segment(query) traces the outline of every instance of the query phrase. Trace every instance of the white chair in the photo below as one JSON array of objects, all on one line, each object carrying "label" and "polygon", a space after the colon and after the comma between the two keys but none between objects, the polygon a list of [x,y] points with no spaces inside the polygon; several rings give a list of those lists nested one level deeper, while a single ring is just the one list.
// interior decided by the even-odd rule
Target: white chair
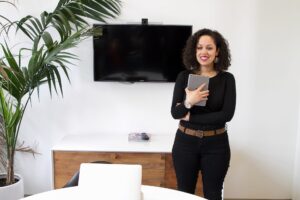
[{"label": "white chair", "polygon": [[141,200],[141,187],[142,173],[142,169],[141,165],[110,164],[100,164],[88,163],[84,163],[80,165],[80,173],[79,177],[78,188],[90,197],[97,197],[97,199],[122,200]]}]

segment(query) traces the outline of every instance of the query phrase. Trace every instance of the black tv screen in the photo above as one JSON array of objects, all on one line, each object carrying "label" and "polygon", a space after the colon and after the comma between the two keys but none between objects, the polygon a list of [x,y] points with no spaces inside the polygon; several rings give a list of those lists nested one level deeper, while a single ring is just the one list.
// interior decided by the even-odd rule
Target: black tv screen
[{"label": "black tv screen", "polygon": [[192,32],[192,26],[180,25],[131,25],[127,24],[123,25],[109,24],[103,25],[94,25],[94,27],[102,28],[102,36],[94,36],[93,40],[94,56],[94,81],[117,81],[140,82],[175,82],[178,73],[184,69],[182,61],[182,51],[188,38]]}]

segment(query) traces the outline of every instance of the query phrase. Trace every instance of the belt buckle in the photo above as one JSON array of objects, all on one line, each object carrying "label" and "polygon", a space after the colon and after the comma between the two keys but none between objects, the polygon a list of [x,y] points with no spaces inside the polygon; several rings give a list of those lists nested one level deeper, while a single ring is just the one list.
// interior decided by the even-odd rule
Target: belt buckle
[{"label": "belt buckle", "polygon": [[200,138],[203,138],[204,134],[204,131],[202,130],[196,130],[195,135]]}]

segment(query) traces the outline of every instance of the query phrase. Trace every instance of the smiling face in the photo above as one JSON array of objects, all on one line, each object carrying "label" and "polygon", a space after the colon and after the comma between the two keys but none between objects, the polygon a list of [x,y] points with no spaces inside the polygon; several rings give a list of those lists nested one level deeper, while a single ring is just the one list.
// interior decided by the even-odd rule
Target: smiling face
[{"label": "smiling face", "polygon": [[201,67],[213,68],[214,64],[215,57],[218,55],[218,51],[214,40],[211,36],[205,35],[204,35],[199,38],[196,48],[196,56],[197,60]]}]

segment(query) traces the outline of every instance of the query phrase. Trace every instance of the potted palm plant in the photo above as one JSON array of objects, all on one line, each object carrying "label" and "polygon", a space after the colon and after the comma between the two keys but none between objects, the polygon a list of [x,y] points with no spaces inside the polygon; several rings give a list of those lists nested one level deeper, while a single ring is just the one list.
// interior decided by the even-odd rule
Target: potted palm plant
[{"label": "potted palm plant", "polygon": [[[95,34],[101,34],[101,30],[96,30],[90,27],[87,21],[88,18],[102,22],[110,18],[114,18],[120,14],[120,0],[59,0],[57,5],[53,12],[42,12],[39,17],[31,16],[27,16],[17,21],[11,22],[7,17],[0,15],[0,18],[6,22],[0,22],[1,29],[1,33],[10,37],[11,30],[15,29],[17,35],[20,31],[27,36],[30,41],[30,46],[26,45],[16,50],[15,48],[11,49],[8,43],[4,42],[0,44],[0,118],[1,125],[0,136],[0,144],[1,151],[6,150],[2,155],[6,155],[6,175],[2,182],[2,186],[12,185],[16,180],[14,169],[14,160],[20,127],[24,114],[32,96],[35,92],[39,93],[40,87],[44,84],[48,85],[50,95],[54,92],[63,94],[62,79],[63,74],[69,79],[68,70],[72,60],[78,56],[66,51],[75,46],[83,40]],[[0,3],[12,3],[7,1],[0,1]],[[55,33],[58,39],[53,38]],[[1,177],[0,179],[0,190],[1,188]],[[4,163],[2,159],[0,163]]]}]

